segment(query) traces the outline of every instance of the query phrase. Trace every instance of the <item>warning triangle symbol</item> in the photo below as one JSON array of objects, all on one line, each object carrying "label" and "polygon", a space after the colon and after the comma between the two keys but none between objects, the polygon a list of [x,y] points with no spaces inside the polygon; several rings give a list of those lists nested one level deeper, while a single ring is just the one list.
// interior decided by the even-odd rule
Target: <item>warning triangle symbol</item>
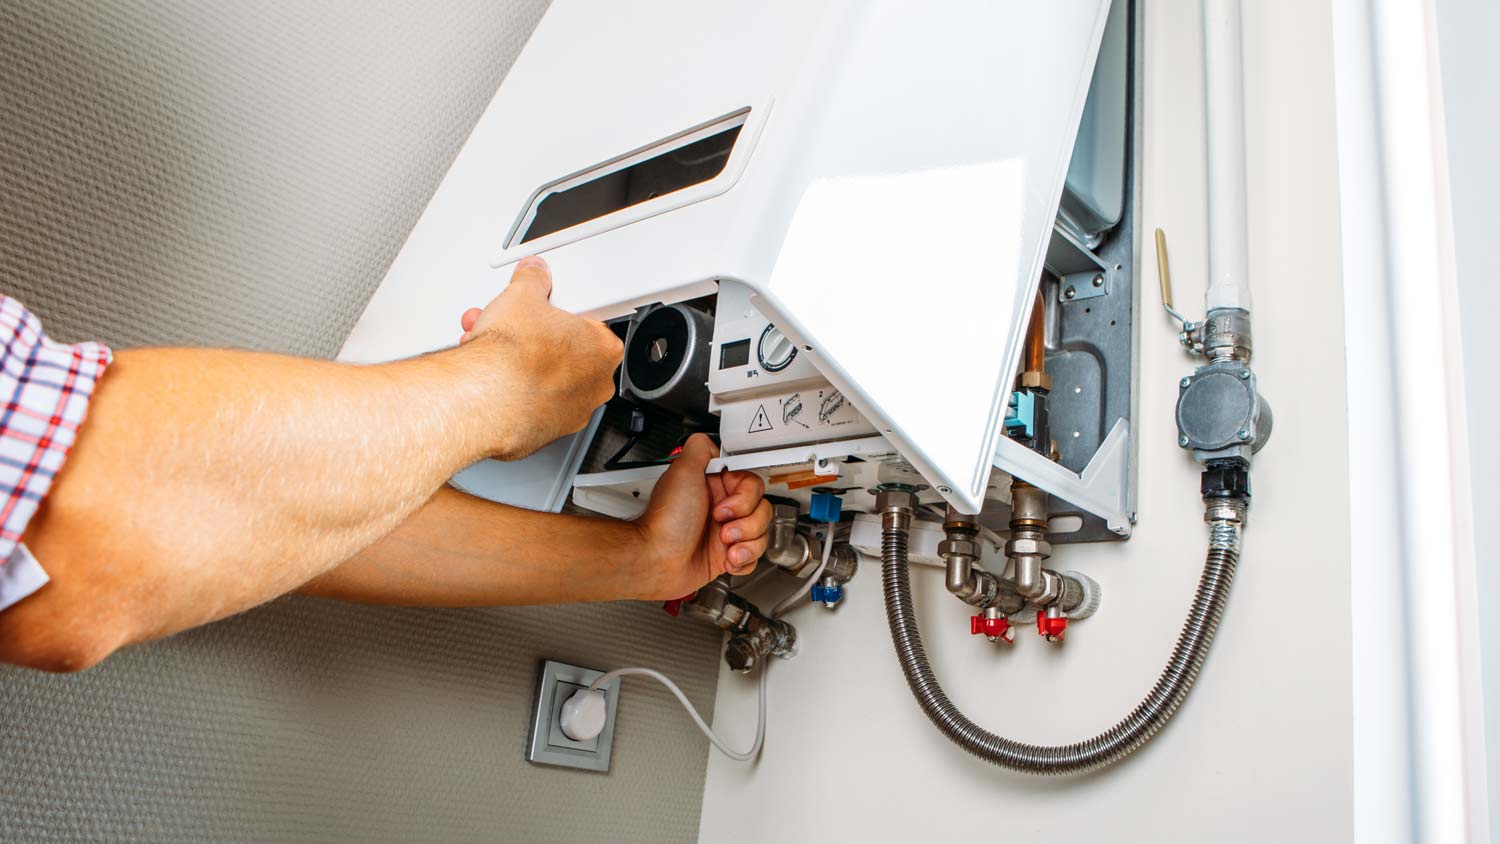
[{"label": "warning triangle symbol", "polygon": [[764,403],[758,407],[749,427],[748,433],[753,433],[771,430],[772,426],[764,405]]}]

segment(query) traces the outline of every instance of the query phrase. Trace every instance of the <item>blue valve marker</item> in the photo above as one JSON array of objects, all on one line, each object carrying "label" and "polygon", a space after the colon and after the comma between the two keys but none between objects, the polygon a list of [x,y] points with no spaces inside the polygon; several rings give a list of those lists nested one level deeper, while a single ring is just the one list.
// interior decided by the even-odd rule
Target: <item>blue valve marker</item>
[{"label": "blue valve marker", "polygon": [[843,598],[843,589],[841,585],[828,586],[818,585],[814,585],[810,593],[810,601],[816,603],[827,603],[836,604]]},{"label": "blue valve marker", "polygon": [[814,521],[826,523],[836,523],[841,519],[842,500],[841,496],[830,493],[815,493],[811,496],[810,507],[810,516]]},{"label": "blue valve marker", "polygon": [[1021,429],[1025,437],[1030,438],[1035,436],[1035,409],[1034,396],[1027,390],[1013,392],[1008,405],[1004,422],[1004,426],[1007,431]]}]

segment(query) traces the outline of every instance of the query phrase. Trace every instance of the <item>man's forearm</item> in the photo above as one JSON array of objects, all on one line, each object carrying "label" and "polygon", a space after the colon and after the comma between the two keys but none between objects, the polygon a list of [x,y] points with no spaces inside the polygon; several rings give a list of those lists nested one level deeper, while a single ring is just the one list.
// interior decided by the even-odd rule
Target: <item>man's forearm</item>
[{"label": "man's forearm", "polygon": [[417,512],[383,540],[302,587],[302,593],[359,602],[427,606],[494,606],[619,599],[652,595],[663,568],[650,559],[651,550],[635,524],[606,519],[536,512],[492,503],[444,487]]},{"label": "man's forearm", "polygon": [[717,450],[706,435],[691,436],[668,468],[654,483],[645,513],[634,522],[535,512],[492,503],[444,488],[386,538],[303,587],[303,593],[369,603],[435,606],[505,605],[628,599],[671,599],[686,595],[722,573],[746,574],[767,548],[771,511],[760,477],[742,472],[705,473]]},{"label": "man's forearm", "polygon": [[35,628],[68,625],[99,629],[99,650],[170,633],[242,610],[290,590],[376,540],[421,506],[454,471],[493,448],[484,394],[504,388],[479,343],[459,349],[386,365],[362,367],[243,352],[161,349],[122,352],[102,379],[77,443],[24,538],[53,579],[40,592],[0,616],[0,639],[12,631],[28,632],[36,646]]}]

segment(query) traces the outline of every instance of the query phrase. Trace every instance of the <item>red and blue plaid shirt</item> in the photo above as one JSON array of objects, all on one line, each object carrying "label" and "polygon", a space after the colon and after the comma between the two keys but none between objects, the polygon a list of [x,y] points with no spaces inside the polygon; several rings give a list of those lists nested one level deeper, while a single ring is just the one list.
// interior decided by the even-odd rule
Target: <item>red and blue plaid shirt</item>
[{"label": "red and blue plaid shirt", "polygon": [[0,611],[34,592],[47,582],[47,576],[21,541],[27,525],[50,488],[76,438],[98,379],[112,359],[110,349],[95,342],[67,345],[48,340],[38,319],[16,300],[0,295],[0,398],[5,399],[0,411]]}]

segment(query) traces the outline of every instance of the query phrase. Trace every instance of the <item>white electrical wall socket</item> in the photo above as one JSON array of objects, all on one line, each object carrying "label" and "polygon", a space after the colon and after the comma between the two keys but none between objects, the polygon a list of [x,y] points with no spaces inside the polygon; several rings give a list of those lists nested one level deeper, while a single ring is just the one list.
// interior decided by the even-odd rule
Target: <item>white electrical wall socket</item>
[{"label": "white electrical wall socket", "polygon": [[582,699],[574,703],[569,719],[572,735],[564,727],[564,709],[579,692],[583,692],[604,673],[548,659],[543,663],[538,682],[526,759],[535,764],[576,768],[604,772],[609,770],[620,680],[617,676],[601,686],[602,706],[580,706]]}]

